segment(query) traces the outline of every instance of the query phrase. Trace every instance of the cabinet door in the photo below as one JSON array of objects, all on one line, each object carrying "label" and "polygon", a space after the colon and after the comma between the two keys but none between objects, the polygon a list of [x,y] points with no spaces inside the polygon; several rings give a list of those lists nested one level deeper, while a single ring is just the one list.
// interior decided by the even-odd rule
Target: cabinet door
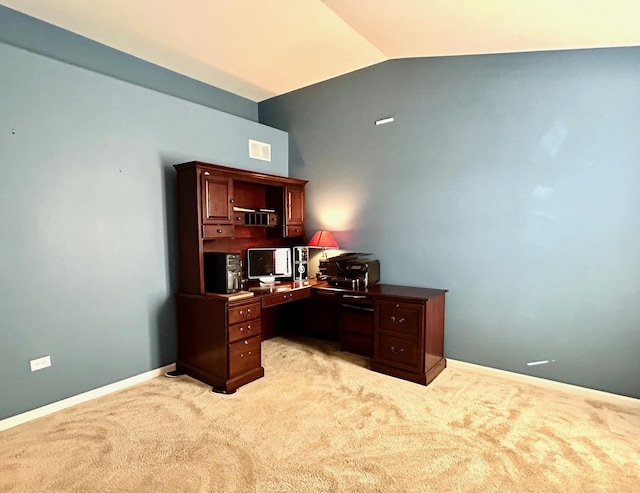
[{"label": "cabinet door", "polygon": [[293,186],[285,186],[286,202],[286,221],[287,225],[304,225],[304,188]]},{"label": "cabinet door", "polygon": [[231,178],[212,175],[207,171],[202,174],[202,220],[203,224],[233,224],[233,183]]},{"label": "cabinet door", "polygon": [[304,188],[295,186],[286,186],[284,191],[285,195],[285,208],[284,237],[295,237],[304,236]]}]

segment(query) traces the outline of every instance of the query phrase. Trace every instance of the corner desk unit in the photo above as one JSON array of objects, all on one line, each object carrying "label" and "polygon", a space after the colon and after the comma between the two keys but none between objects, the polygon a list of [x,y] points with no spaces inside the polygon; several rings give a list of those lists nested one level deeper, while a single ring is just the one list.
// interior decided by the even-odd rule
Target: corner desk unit
[{"label": "corner desk unit", "polygon": [[261,359],[261,341],[291,331],[340,343],[341,349],[366,356],[371,359],[371,369],[425,385],[432,381],[446,366],[444,355],[444,320],[445,290],[379,284],[357,289],[335,288],[314,280],[276,284],[272,289],[255,291],[251,297],[217,295],[205,292],[204,257],[207,252],[234,252],[245,258],[247,249],[260,246],[293,246],[303,244],[305,232],[305,180],[254,172],[195,161],[174,166],[177,173],[177,205],[179,256],[179,291],[177,295],[178,355],[176,374],[185,373],[212,386],[214,391],[228,393],[264,375]]},{"label": "corner desk unit", "polygon": [[[294,331],[301,334],[339,342],[341,349],[370,357],[372,370],[425,385],[431,382],[446,366],[444,355],[444,322],[445,290],[378,284],[355,290],[334,288],[314,280],[307,282],[280,283],[270,290],[245,299],[230,301],[225,297],[213,294],[197,295],[181,293],[177,295],[178,319],[178,352],[177,372],[187,374],[211,386],[215,392],[231,393],[241,386],[265,375],[261,362],[261,341],[285,332]],[[325,319],[306,332],[307,321],[319,311],[324,311]]]}]

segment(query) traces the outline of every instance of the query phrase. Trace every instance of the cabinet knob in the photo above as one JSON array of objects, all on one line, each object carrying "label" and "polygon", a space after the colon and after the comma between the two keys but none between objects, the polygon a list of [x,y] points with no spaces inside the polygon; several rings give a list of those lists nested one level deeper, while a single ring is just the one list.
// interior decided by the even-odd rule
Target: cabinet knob
[{"label": "cabinet knob", "polygon": [[217,229],[217,233],[221,233],[224,231],[221,229]]},{"label": "cabinet knob", "polygon": [[206,176],[208,176],[211,174],[207,171],[206,170],[203,174]]},{"label": "cabinet knob", "polygon": [[230,199],[230,203],[234,203],[234,199]]},{"label": "cabinet knob", "polygon": [[251,332],[251,327],[252,326],[248,325],[246,331],[247,334]]},{"label": "cabinet knob", "polygon": [[391,316],[391,320],[393,323],[398,324],[403,323],[405,320],[405,318],[396,319],[396,317],[395,316]]},{"label": "cabinet knob", "polygon": [[247,345],[248,345],[248,341],[246,340],[244,340],[244,344]]}]

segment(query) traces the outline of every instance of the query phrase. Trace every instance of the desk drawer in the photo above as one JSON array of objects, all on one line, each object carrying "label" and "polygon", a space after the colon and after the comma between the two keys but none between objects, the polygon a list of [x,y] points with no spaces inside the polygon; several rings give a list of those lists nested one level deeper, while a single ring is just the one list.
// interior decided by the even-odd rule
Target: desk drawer
[{"label": "desk drawer", "polygon": [[424,312],[423,305],[415,303],[401,302],[390,300],[377,300],[376,305],[377,306],[378,328],[381,330],[400,333],[417,338],[420,338],[422,332]]},{"label": "desk drawer", "polygon": [[279,292],[271,295],[265,296],[262,300],[262,307],[265,308],[301,299],[310,297],[310,289],[302,289],[286,291]]},{"label": "desk drawer", "polygon": [[238,306],[230,306],[228,312],[228,324],[231,325],[244,322],[258,318],[260,318],[260,303],[261,302],[257,301],[252,303]]},{"label": "desk drawer", "polygon": [[232,325],[228,327],[228,342],[231,343],[240,340],[245,339],[249,337],[259,335],[261,332],[261,321],[259,318]]},{"label": "desk drawer", "polygon": [[234,225],[202,225],[202,235],[203,239],[222,238],[232,238],[234,234]]},{"label": "desk drawer", "polygon": [[285,237],[297,237],[304,236],[305,232],[305,230],[303,226],[289,226],[289,225],[285,227]]},{"label": "desk drawer", "polygon": [[233,378],[261,366],[261,336],[256,336],[229,344],[229,378]]},{"label": "desk drawer", "polygon": [[399,368],[403,368],[412,371],[422,371],[422,352],[417,341],[394,337],[395,336],[383,333],[378,333],[376,337],[374,352],[374,359],[382,363]]}]

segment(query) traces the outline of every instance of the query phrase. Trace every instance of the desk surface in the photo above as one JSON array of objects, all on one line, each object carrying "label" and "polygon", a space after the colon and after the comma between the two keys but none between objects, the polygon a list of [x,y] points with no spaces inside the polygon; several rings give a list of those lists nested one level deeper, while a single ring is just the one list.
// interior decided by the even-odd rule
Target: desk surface
[{"label": "desk surface", "polygon": [[365,287],[361,287],[353,289],[330,286],[326,281],[319,281],[315,279],[310,279],[306,281],[284,281],[269,285],[265,285],[253,284],[249,285],[243,293],[247,293],[248,297],[241,298],[237,298],[233,295],[220,295],[213,293],[206,293],[206,296],[227,298],[230,301],[249,300],[252,298],[248,293],[252,293],[256,299],[273,294],[304,289],[312,289],[340,294],[369,295],[375,297],[389,296],[423,300],[433,298],[448,292],[444,289],[427,288],[386,284],[375,284]]},{"label": "desk surface", "polygon": [[442,289],[384,284],[379,283],[354,289],[330,286],[326,281],[319,281],[315,279],[310,279],[306,281],[284,281],[271,285],[262,285],[252,284],[245,290],[254,293],[255,296],[272,294],[294,290],[314,288],[313,289],[336,293],[381,296],[397,296],[406,298],[425,299],[431,298],[445,293],[449,290]]},{"label": "desk surface", "polygon": [[446,293],[448,290],[440,289],[404,286],[385,284],[375,284],[365,287],[353,289],[348,289],[329,286],[328,284],[324,283],[314,286],[317,289],[342,293],[380,296],[389,296],[420,299],[428,299]]}]

